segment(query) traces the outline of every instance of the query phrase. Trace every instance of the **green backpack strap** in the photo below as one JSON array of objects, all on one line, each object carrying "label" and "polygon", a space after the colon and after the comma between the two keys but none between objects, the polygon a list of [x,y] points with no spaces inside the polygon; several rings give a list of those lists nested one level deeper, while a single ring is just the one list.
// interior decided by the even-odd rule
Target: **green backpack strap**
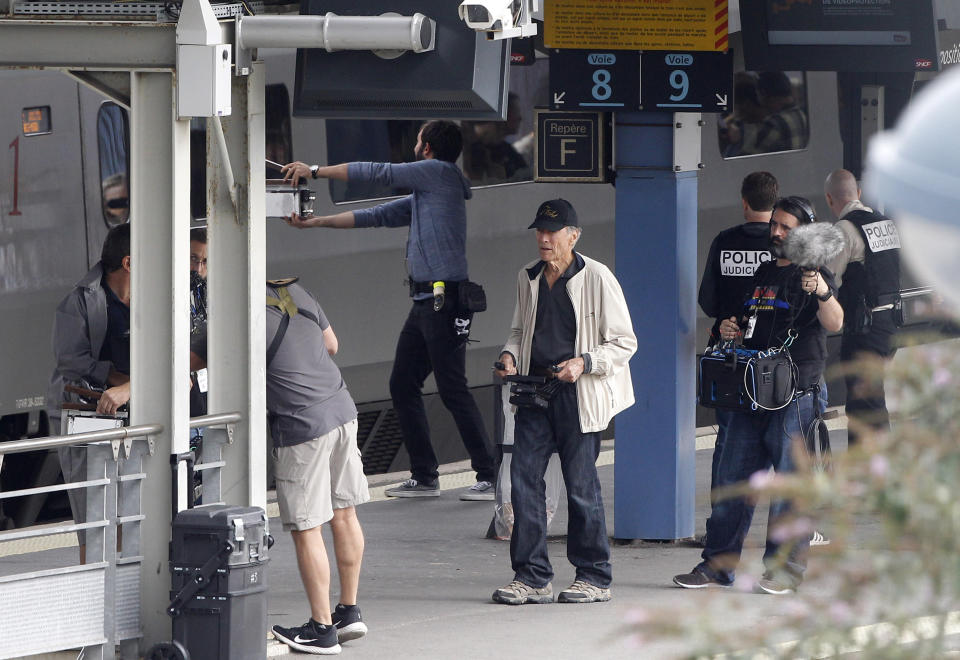
[{"label": "green backpack strap", "polygon": [[282,317],[276,333],[266,353],[266,365],[269,366],[279,349],[288,328],[291,318],[299,314],[309,319],[320,326],[320,322],[317,316],[305,310],[300,310],[292,298],[287,288],[291,284],[296,282],[298,278],[287,278],[280,280],[268,280],[268,285],[272,287],[277,297],[266,295],[266,305],[280,309]]}]

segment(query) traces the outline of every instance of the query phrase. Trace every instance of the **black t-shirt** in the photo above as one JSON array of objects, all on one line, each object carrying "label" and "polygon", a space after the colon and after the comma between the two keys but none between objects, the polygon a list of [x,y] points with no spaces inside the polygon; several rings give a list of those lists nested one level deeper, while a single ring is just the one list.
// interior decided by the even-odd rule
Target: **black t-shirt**
[{"label": "black t-shirt", "polygon": [[758,265],[770,260],[769,243],[769,222],[748,222],[720,232],[712,243],[699,290],[698,301],[706,315],[715,319],[709,340],[711,344],[719,340],[719,325],[721,321],[740,314],[744,303],[753,291],[752,278]]},{"label": "black t-shirt", "polygon": [[130,371],[130,308],[120,300],[108,285],[104,276],[100,284],[106,292],[107,308],[107,330],[98,360],[111,362],[115,370],[122,374],[129,375]]},{"label": "black t-shirt", "polygon": [[[776,261],[769,261],[758,267],[754,276],[754,292],[745,304],[744,321],[740,323],[744,331],[744,346],[751,349],[762,350],[782,346],[787,339],[789,330],[794,329],[797,335],[789,349],[793,360],[799,371],[798,388],[804,389],[818,382],[823,371],[826,358],[826,331],[818,320],[819,302],[817,297],[802,290],[801,283],[802,270],[795,265],[781,267],[776,265]],[[821,276],[836,295],[835,278],[827,268],[821,268]]]},{"label": "black t-shirt", "polygon": [[585,263],[581,257],[574,252],[575,259],[568,268],[555,282],[552,288],[547,285],[545,274],[541,272],[537,303],[536,319],[531,348],[531,368],[546,368],[574,357],[576,334],[576,318],[572,303],[566,288],[569,279],[582,269]]}]

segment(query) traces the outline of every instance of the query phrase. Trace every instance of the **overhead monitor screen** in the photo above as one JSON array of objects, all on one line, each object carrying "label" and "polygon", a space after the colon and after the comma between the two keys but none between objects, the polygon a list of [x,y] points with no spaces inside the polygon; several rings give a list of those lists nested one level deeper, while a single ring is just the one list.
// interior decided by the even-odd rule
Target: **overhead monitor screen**
[{"label": "overhead monitor screen", "polygon": [[746,67],[761,70],[823,70],[865,72],[886,72],[927,70],[935,66],[937,55],[933,0],[740,0]]}]

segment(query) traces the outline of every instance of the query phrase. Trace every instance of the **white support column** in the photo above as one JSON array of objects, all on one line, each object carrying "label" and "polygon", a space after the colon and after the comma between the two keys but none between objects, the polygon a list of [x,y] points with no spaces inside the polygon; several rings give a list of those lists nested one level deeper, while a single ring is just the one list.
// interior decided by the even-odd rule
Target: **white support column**
[{"label": "white support column", "polygon": [[189,440],[189,257],[190,191],[189,121],[177,121],[175,105],[175,77],[169,73],[132,73],[131,88],[131,224],[132,228],[131,359],[132,386],[131,424],[160,423],[165,431],[155,437],[155,453],[146,461],[142,503],[146,519],[141,526],[142,569],[141,586],[141,616],[144,651],[156,642],[171,639],[171,621],[165,612],[169,599],[168,543],[170,539],[171,503],[170,453],[187,451]]},{"label": "white support column", "polygon": [[251,76],[233,79],[232,114],[221,121],[236,186],[236,215],[223,172],[226,166],[211,126],[207,125],[207,144],[209,288],[208,365],[210,376],[209,413],[240,411],[243,420],[236,426],[233,443],[224,448],[225,467],[222,473],[222,501],[232,504],[266,507],[265,322],[265,254],[264,67],[262,62],[254,62]]}]

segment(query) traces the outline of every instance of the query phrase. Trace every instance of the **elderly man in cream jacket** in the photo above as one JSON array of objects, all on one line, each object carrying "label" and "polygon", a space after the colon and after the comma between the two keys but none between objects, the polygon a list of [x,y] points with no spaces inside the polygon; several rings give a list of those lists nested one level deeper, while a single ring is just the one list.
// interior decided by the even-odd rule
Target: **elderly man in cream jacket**
[{"label": "elderly man in cream jacket", "polygon": [[514,580],[494,592],[493,600],[507,605],[553,602],[552,571],[546,544],[547,525],[543,476],[551,453],[558,452],[568,498],[569,513],[567,555],[575,570],[575,581],[558,595],[559,602],[579,603],[609,601],[611,578],[610,552],[600,485],[595,464],[600,449],[600,435],[614,415],[635,403],[628,361],[638,347],[625,300],[617,280],[606,266],[573,251],[582,231],[575,211],[567,200],[557,199],[542,203],[530,228],[535,229],[540,259],[524,267],[518,275],[518,295],[510,334],[499,359],[504,368],[496,371],[502,377],[518,373],[558,379],[548,407],[517,407],[511,473],[511,499],[515,519],[511,540],[511,556]]}]

